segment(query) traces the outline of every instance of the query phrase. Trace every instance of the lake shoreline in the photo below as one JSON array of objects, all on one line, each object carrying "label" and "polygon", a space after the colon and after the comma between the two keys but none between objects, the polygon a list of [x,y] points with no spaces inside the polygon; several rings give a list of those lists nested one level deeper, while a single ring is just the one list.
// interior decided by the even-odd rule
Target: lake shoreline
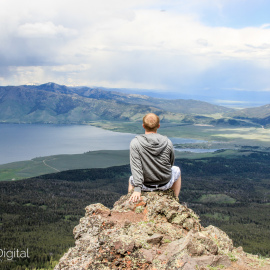
[{"label": "lake shoreline", "polygon": [[[91,125],[70,125],[48,124],[19,124],[1,123],[0,134],[0,146],[2,154],[0,158],[0,165],[16,162],[30,160],[39,157],[66,154],[80,154],[88,151],[109,150],[128,150],[130,141],[137,135],[136,133],[124,132],[106,129],[103,127],[98,127]],[[206,141],[191,138],[175,137],[170,137],[174,145],[195,143],[198,145]]]}]

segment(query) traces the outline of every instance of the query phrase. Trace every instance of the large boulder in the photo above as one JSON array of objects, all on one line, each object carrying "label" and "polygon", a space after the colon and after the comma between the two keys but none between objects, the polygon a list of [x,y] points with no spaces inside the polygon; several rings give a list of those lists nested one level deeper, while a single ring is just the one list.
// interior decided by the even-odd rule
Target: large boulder
[{"label": "large boulder", "polygon": [[213,226],[203,228],[200,223],[199,217],[190,209],[180,203],[171,190],[165,191],[143,192],[140,201],[133,203],[129,201],[130,193],[120,198],[111,210],[99,203],[87,206],[85,217],[81,218],[79,224],[74,229],[75,247],[69,249],[60,260],[55,269],[81,270],[86,269],[148,269],[165,270],[181,269],[185,270],[212,269],[259,269],[261,268],[249,268],[244,259],[247,255],[240,249],[234,248],[232,241],[224,232]]}]

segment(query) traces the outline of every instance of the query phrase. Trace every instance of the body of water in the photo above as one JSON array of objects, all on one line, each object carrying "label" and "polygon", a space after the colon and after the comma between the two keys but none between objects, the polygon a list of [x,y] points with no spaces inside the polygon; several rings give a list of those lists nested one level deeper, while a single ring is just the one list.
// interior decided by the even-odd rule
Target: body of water
[{"label": "body of water", "polygon": [[179,149],[181,148],[175,148],[176,151],[182,152],[186,152],[201,153],[208,153],[208,152],[210,153],[215,152],[219,150],[222,150],[220,149],[197,149],[189,148],[185,148]]},{"label": "body of water", "polygon": [[[136,134],[113,132],[92,126],[82,125],[48,125],[42,124],[38,125],[24,124],[0,124],[0,164],[4,164],[17,161],[29,160],[36,157],[47,156],[61,154],[78,154],[90,151],[107,150],[128,150],[130,142],[136,135]],[[174,144],[187,143],[198,143],[203,141],[180,138],[170,138]]]},{"label": "body of water", "polygon": [[77,154],[89,151],[106,150],[122,150],[129,149],[129,144],[131,140],[136,135],[127,133],[118,133],[105,130],[93,126],[79,125],[42,125],[20,124],[0,124],[0,164],[3,164],[16,161],[29,160],[36,157],[63,154]]}]

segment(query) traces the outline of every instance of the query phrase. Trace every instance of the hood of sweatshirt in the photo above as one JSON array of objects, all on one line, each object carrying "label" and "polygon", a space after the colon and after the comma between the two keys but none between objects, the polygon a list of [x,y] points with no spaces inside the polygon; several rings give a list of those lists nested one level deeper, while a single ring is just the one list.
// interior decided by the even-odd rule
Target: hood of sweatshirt
[{"label": "hood of sweatshirt", "polygon": [[158,155],[167,147],[168,143],[168,138],[165,136],[161,135],[157,133],[152,133],[154,134],[144,134],[136,136],[136,137],[140,144],[143,149],[148,152],[152,155],[156,156]]}]

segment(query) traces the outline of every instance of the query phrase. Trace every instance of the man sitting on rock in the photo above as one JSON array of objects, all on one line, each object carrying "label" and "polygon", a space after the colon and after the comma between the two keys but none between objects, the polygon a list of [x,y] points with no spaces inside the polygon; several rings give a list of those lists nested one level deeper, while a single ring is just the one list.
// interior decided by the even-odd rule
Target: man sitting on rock
[{"label": "man sitting on rock", "polygon": [[129,200],[135,202],[140,199],[141,191],[145,191],[166,190],[170,188],[174,191],[175,196],[178,197],[181,189],[181,172],[179,167],[173,166],[174,162],[174,151],[172,142],[165,136],[158,134],[157,130],[160,126],[159,117],[153,113],[149,113],[143,117],[143,127],[145,130],[145,134],[136,136],[130,143],[130,163],[132,175],[129,180],[129,185],[128,189],[129,193],[134,187],[134,191]]}]

